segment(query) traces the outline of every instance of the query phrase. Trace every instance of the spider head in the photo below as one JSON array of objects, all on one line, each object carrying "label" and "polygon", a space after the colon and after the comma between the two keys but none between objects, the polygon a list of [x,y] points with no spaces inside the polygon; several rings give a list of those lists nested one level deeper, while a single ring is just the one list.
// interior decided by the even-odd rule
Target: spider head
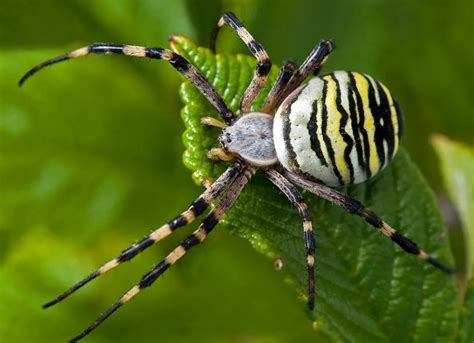
[{"label": "spider head", "polygon": [[266,166],[274,164],[277,160],[273,142],[273,133],[272,129],[273,121],[273,117],[267,114],[255,112],[249,113],[241,117],[230,126],[223,129],[219,137],[219,145],[225,152],[237,155],[253,165],[260,166]]},{"label": "spider head", "polygon": [[232,132],[227,129],[223,129],[219,138],[219,144],[222,149],[227,152],[229,151],[229,145],[231,145],[233,139],[232,135],[233,136]]}]

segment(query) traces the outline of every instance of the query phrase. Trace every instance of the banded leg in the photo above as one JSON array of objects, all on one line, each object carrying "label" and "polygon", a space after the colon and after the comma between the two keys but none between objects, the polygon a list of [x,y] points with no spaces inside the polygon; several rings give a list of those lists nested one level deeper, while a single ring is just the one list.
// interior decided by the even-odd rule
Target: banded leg
[{"label": "banded leg", "polygon": [[438,269],[446,273],[450,274],[455,272],[455,270],[446,266],[419,248],[417,244],[401,234],[391,227],[375,214],[371,209],[367,208],[359,201],[324,185],[303,178],[291,172],[285,171],[284,176],[294,183],[324,199],[348,211],[349,213],[358,215],[365,219],[367,223],[389,238],[401,248],[408,253],[412,254],[429,263]]},{"label": "banded leg", "polygon": [[297,68],[295,63],[292,61],[287,61],[282,68],[276,80],[266,98],[259,112],[273,114],[283,100],[282,94],[287,84]]},{"label": "banded leg", "polygon": [[218,204],[204,219],[198,229],[189,236],[163,260],[152,268],[148,273],[143,276],[139,283],[128,291],[93,323],[80,334],[72,339],[70,342],[76,342],[90,333],[113,313],[139,293],[143,289],[152,285],[156,280],[161,275],[181,258],[185,255],[188,250],[202,242],[213,229],[226,212],[228,211],[235,201],[243,188],[248,182],[256,171],[250,167],[245,169],[229,188],[227,192]]},{"label": "banded leg", "polygon": [[286,195],[289,200],[297,209],[303,221],[304,237],[307,260],[307,281],[308,303],[308,307],[310,310],[314,310],[315,296],[314,273],[314,265],[315,259],[314,255],[315,251],[315,244],[311,219],[307,206],[301,194],[294,185],[293,185],[282,175],[274,169],[270,169],[265,172],[267,177]]},{"label": "banded leg", "polygon": [[155,230],[143,239],[124,250],[115,258],[109,261],[85,278],[75,284],[66,291],[51,301],[43,305],[43,308],[47,308],[60,302],[85,285],[99,276],[104,274],[124,262],[128,261],[152,245],[167,237],[177,229],[187,225],[194,221],[194,219],[205,211],[213,200],[220,196],[223,192],[235,179],[243,169],[241,162],[236,162],[229,167],[221,176],[192,203],[188,209],[166,224]]},{"label": "banded leg", "polygon": [[226,123],[231,123],[234,118],[234,114],[229,109],[221,97],[204,76],[200,73],[198,69],[188,62],[185,58],[178,54],[167,49],[161,48],[149,48],[140,46],[102,43],[96,43],[91,45],[80,48],[64,55],[55,57],[45,61],[37,65],[28,71],[19,81],[19,87],[29,78],[37,72],[45,67],[67,60],[91,54],[119,54],[129,56],[163,60],[168,61],[175,69],[186,77],[207,99],[217,110]]},{"label": "banded leg", "polygon": [[240,21],[231,11],[223,15],[219,20],[211,36],[211,41],[210,45],[213,52],[215,52],[216,39],[219,31],[226,23],[230,26],[247,46],[252,54],[257,60],[257,66],[252,81],[244,93],[240,105],[240,109],[242,114],[250,112],[252,102],[256,97],[264,85],[267,79],[272,65],[269,56],[260,43],[257,42],[249,32],[245,29]]},{"label": "banded leg", "polygon": [[285,98],[295,89],[312,73],[316,70],[320,69],[325,62],[328,56],[335,47],[334,43],[328,40],[323,40],[314,48],[305,60],[298,69],[289,82],[283,94],[283,98]]}]

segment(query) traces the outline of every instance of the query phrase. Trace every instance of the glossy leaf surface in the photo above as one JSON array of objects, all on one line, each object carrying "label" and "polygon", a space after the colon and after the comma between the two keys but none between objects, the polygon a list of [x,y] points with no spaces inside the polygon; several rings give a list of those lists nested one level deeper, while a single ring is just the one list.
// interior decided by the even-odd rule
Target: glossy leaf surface
[{"label": "glossy leaf surface", "polygon": [[[317,332],[341,342],[390,341],[449,342],[454,338],[457,319],[454,279],[402,252],[363,221],[306,193],[317,234],[317,300],[314,326]],[[441,219],[432,194],[416,168],[403,149],[388,168],[372,181],[344,190],[371,207],[395,227],[442,260],[451,262]],[[226,225],[235,233],[250,240],[257,249],[271,257],[280,256],[297,289],[302,292],[305,288],[305,257],[303,248],[302,225],[295,210],[278,190],[262,178],[257,177],[243,193],[232,212],[226,218]],[[185,38],[175,36],[173,48],[194,63],[216,87],[233,110],[237,110],[240,97],[252,76],[255,60],[246,56],[214,55],[204,48],[199,48]],[[184,142],[187,149],[184,155],[185,164],[192,170],[196,179],[216,177],[225,165],[209,161],[205,152],[216,144],[217,129],[204,127],[200,123],[200,116],[216,113],[189,83],[185,82],[181,88],[181,96],[185,104],[182,115],[187,128],[184,134]],[[265,92],[253,104],[256,111]]]}]

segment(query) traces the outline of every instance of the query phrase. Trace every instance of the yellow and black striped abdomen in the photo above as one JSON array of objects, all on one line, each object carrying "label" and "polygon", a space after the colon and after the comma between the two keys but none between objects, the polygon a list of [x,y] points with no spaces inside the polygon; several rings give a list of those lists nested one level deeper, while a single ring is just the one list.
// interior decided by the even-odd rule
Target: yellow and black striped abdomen
[{"label": "yellow and black striped abdomen", "polygon": [[288,170],[301,171],[314,177],[331,186],[346,185],[365,181],[384,168],[392,158],[397,150],[403,127],[403,119],[397,103],[387,88],[380,82],[365,74],[355,72],[337,71],[320,77],[315,77],[292,93],[282,104],[275,115],[274,124],[274,140],[276,152],[280,163]]}]

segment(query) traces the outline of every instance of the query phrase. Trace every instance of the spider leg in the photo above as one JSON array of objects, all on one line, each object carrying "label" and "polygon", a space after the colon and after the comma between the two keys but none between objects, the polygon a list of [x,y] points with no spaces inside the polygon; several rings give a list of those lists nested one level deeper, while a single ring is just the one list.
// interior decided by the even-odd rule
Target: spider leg
[{"label": "spider leg", "polygon": [[312,73],[320,69],[325,62],[328,56],[335,47],[335,45],[332,41],[328,40],[323,40],[314,48],[305,60],[298,69],[289,82],[283,93],[283,99],[285,98],[295,89]]},{"label": "spider leg", "polygon": [[19,81],[19,87],[29,78],[37,72],[45,67],[67,60],[91,54],[118,54],[137,57],[164,60],[168,61],[175,69],[186,77],[207,99],[217,110],[226,123],[230,123],[233,119],[234,115],[227,106],[222,98],[208,81],[199,71],[199,70],[180,55],[167,49],[161,48],[149,48],[140,46],[104,43],[96,43],[75,50],[67,54],[49,59],[37,65],[28,71]]},{"label": "spider leg", "polygon": [[212,148],[208,151],[207,156],[208,158],[212,160],[229,161],[233,160],[236,158],[234,154],[228,153],[223,149],[219,147],[220,148]]},{"label": "spider leg", "polygon": [[297,67],[293,61],[287,61],[281,69],[279,74],[276,80],[266,98],[259,112],[273,114],[282,101],[282,94],[286,86],[290,79],[293,75]]},{"label": "spider leg", "polygon": [[223,216],[231,207],[244,187],[255,173],[255,169],[251,167],[246,167],[232,184],[217,206],[206,216],[196,231],[191,234],[163,260],[152,268],[148,273],[143,276],[139,283],[132,288],[127,292],[95,321],[80,334],[72,339],[70,342],[76,342],[86,336],[97,327],[118,309],[130,300],[145,288],[151,286],[156,280],[161,275],[181,258],[185,255],[188,250],[202,242],[218,223]]},{"label": "spider leg", "polygon": [[265,172],[268,179],[273,183],[286,195],[289,200],[297,209],[303,221],[304,237],[307,260],[307,281],[308,303],[308,307],[310,310],[314,310],[315,296],[314,273],[314,265],[315,259],[314,255],[315,249],[315,244],[311,219],[307,206],[301,194],[296,187],[292,184],[282,175],[274,169],[269,169]]},{"label": "spider leg", "polygon": [[205,211],[213,200],[220,196],[223,192],[236,178],[243,169],[241,162],[236,162],[229,167],[221,176],[192,203],[188,209],[166,224],[155,230],[143,239],[122,251],[117,257],[109,261],[80,281],[75,284],[66,291],[51,301],[43,305],[43,308],[47,308],[60,302],[85,285],[99,276],[113,269],[122,263],[130,260],[138,254],[159,241],[165,238],[179,228],[187,225],[194,221],[194,219]]},{"label": "spider leg", "polygon": [[228,127],[228,125],[213,117],[205,116],[206,117],[201,117],[201,122],[203,125],[215,127],[223,129],[227,127]]},{"label": "spider leg", "polygon": [[252,80],[245,92],[241,100],[240,107],[241,113],[246,113],[250,112],[252,102],[256,97],[264,85],[267,79],[272,65],[269,57],[267,53],[260,43],[258,43],[248,31],[244,27],[237,17],[231,11],[223,15],[219,20],[211,36],[211,41],[210,45],[213,52],[215,52],[215,45],[217,36],[220,29],[227,23],[247,46],[252,54],[257,60],[257,66]]},{"label": "spider leg", "polygon": [[418,247],[416,243],[401,234],[387,224],[370,209],[366,207],[359,201],[322,184],[309,180],[291,172],[285,171],[283,175],[294,183],[328,201],[348,211],[349,213],[358,215],[365,219],[367,223],[374,227],[380,232],[390,239],[406,252],[412,254],[429,263],[438,269],[446,273],[450,274],[455,272],[455,270],[443,264]]}]

